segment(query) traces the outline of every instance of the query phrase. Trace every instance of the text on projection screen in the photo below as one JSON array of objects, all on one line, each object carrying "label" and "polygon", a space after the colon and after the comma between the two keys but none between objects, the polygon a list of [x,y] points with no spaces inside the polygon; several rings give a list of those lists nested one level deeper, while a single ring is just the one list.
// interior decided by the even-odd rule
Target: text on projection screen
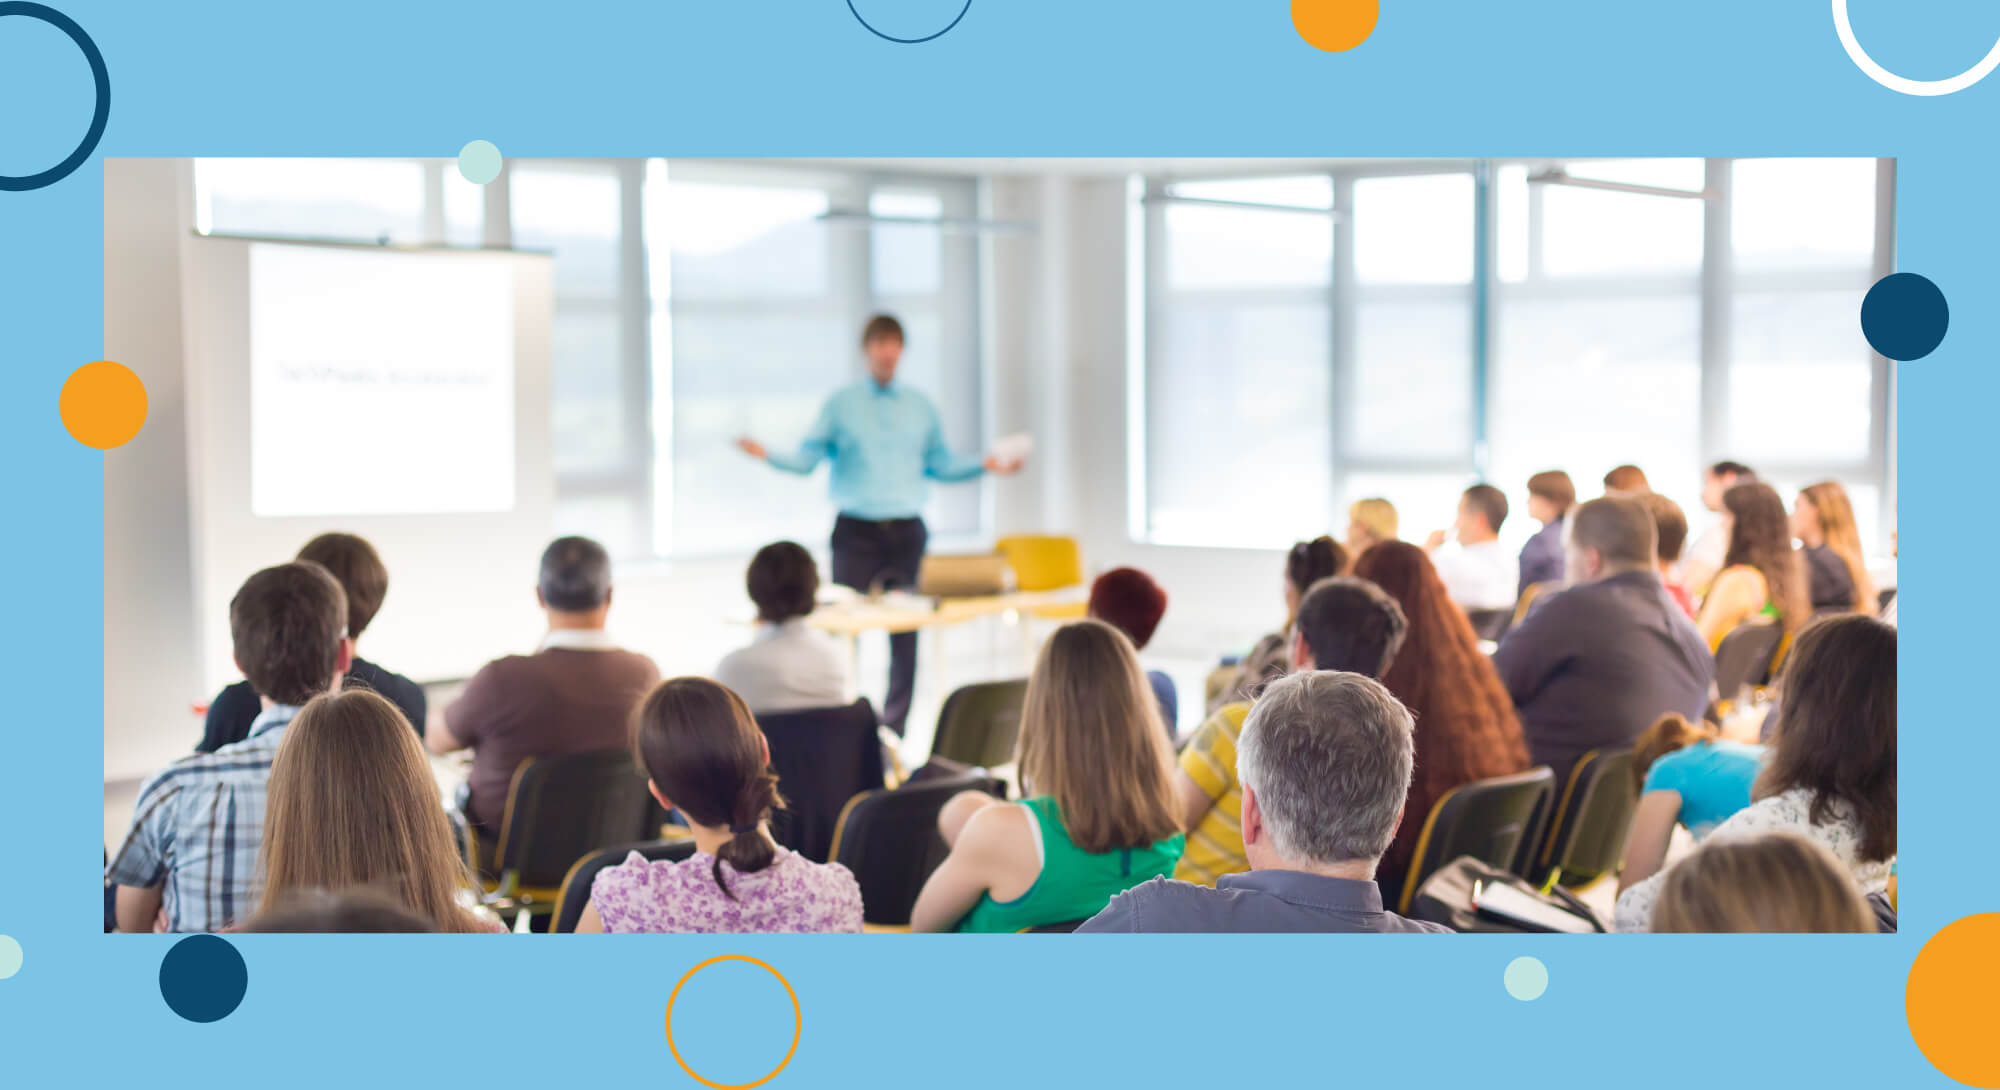
[{"label": "text on projection screen", "polygon": [[261,243],[250,246],[251,512],[258,517],[495,512],[511,510],[515,503],[514,284],[511,263],[479,255],[382,251]]}]

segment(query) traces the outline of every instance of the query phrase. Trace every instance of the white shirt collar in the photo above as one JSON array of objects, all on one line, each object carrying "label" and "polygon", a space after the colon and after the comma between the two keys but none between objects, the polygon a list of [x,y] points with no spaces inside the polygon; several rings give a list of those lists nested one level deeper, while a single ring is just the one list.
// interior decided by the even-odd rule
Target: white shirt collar
[{"label": "white shirt collar", "polygon": [[553,629],[545,635],[540,645],[539,650],[558,649],[587,650],[616,650],[620,648],[619,643],[605,629]]}]

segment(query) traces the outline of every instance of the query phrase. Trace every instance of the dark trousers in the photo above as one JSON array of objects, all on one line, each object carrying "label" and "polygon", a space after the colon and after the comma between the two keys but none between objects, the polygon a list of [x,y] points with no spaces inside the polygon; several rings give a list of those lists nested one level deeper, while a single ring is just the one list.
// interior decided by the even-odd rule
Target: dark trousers
[{"label": "dark trousers", "polygon": [[[914,589],[927,541],[927,530],[921,518],[868,521],[843,514],[838,517],[831,537],[832,581],[863,593],[889,589]],[[899,736],[903,734],[913,692],[916,671],[917,637],[915,632],[894,634],[890,638],[891,661],[888,688],[881,714],[881,722]]]}]

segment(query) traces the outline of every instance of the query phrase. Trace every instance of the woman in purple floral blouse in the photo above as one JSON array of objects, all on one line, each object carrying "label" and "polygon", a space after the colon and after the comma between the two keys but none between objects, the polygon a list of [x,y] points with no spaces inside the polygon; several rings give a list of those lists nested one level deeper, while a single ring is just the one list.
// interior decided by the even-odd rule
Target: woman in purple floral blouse
[{"label": "woman in purple floral blouse", "polygon": [[840,864],[818,864],[776,845],[766,828],[771,809],[783,804],[769,763],[768,746],[744,702],[732,690],[705,678],[677,678],[660,683],[640,706],[636,745],[660,804],[683,814],[692,825],[697,853],[683,862],[647,861],[634,852],[624,863],[599,872],[577,931],[651,933],[860,932],[863,920],[861,893],[853,875]]}]

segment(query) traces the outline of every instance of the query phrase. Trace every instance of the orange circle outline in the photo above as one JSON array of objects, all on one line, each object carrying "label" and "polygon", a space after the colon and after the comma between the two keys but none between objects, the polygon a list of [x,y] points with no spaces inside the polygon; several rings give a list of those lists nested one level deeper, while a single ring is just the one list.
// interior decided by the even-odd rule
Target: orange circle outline
[{"label": "orange circle outline", "polygon": [[[699,963],[685,973],[675,985],[670,995],[665,1014],[665,1033],[672,1055],[687,1075],[713,1090],[750,1090],[772,1080],[788,1066],[796,1052],[802,1031],[802,1010],[796,994],[788,980],[768,963],[746,955],[719,955]],[[671,1026],[673,1006],[683,985],[703,968],[723,961],[742,961],[761,967],[778,979],[785,989],[794,1009],[795,1027],[792,1042],[785,1057],[773,1071],[755,1081],[738,1084],[725,1084],[712,1081],[694,1072],[681,1055],[674,1041]]]}]

